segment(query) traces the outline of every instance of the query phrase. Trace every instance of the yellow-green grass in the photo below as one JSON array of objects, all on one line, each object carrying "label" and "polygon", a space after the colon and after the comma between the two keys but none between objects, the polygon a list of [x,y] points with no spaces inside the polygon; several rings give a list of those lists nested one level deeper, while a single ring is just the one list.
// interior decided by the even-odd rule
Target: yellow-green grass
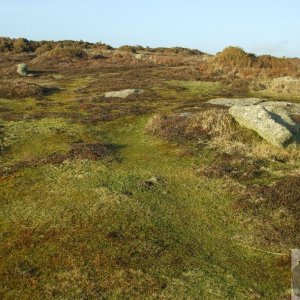
[{"label": "yellow-green grass", "polygon": [[[212,180],[196,175],[192,167],[199,162],[197,157],[183,155],[177,147],[144,135],[144,125],[148,118],[134,117],[99,125],[95,129],[102,139],[121,146],[116,161],[110,162],[84,160],[66,161],[59,165],[46,164],[41,166],[24,168],[14,175],[1,179],[1,286],[0,295],[5,299],[54,299],[108,299],[154,298],[179,299],[253,299],[257,298],[274,299],[286,294],[288,286],[288,267],[279,257],[239,245],[234,240],[235,236],[247,234],[232,211],[234,195],[227,190],[225,180]],[[153,175],[158,182],[150,186],[144,183]],[[35,141],[28,139],[28,143],[35,147]],[[61,144],[58,139],[51,142]],[[35,121],[37,126],[42,125]]]}]

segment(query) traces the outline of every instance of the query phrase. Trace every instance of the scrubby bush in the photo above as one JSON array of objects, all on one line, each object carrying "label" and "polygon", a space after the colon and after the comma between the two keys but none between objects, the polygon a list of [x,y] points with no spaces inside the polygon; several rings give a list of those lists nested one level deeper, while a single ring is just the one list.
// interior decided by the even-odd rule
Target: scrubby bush
[{"label": "scrubby bush", "polygon": [[0,98],[14,99],[18,98],[35,97],[41,97],[48,94],[55,92],[57,89],[53,87],[47,87],[41,86],[37,84],[32,83],[23,81],[14,81],[10,80],[9,82],[6,81],[0,82]]},{"label": "scrubby bush", "polygon": [[252,67],[253,67],[254,63],[255,63],[256,57],[254,54],[249,54],[245,52],[242,48],[236,47],[229,47],[227,48],[226,48],[221,52],[216,55],[215,59],[215,63],[219,66],[224,68],[225,69]]},{"label": "scrubby bush", "polygon": [[4,37],[3,37],[1,38],[0,39],[0,52],[11,52],[17,54],[31,52],[35,50],[38,46],[39,42],[30,41],[24,38],[12,39]]},{"label": "scrubby bush", "polygon": [[125,45],[120,47],[117,49],[120,51],[126,52],[135,53],[137,52],[134,46]]},{"label": "scrubby bush", "polygon": [[111,50],[115,49],[111,46],[100,42],[98,43],[97,43],[93,46],[97,49],[102,50]]},{"label": "scrubby bush", "polygon": [[0,52],[8,52],[12,50],[13,48],[13,43],[11,39],[3,37],[1,37],[0,40]]},{"label": "scrubby bush", "polygon": [[14,40],[13,45],[13,52],[16,53],[20,53],[33,51],[33,48],[28,40],[23,38],[19,38],[19,39]]},{"label": "scrubby bush", "polygon": [[64,47],[60,45],[57,45],[57,46],[49,51],[46,52],[45,55],[47,58],[51,59],[68,60],[85,59],[87,58],[87,54],[81,47],[75,46],[68,46]]},{"label": "scrubby bush", "polygon": [[278,58],[270,56],[265,55],[261,56],[256,56],[253,54],[245,52],[242,48],[236,47],[228,47],[221,52],[216,55],[211,66],[212,69],[215,74],[222,74],[230,77],[251,78],[258,76],[271,77],[287,76],[288,75],[293,76],[297,74],[297,65],[290,60],[285,58]]},{"label": "scrubby bush", "polygon": [[37,55],[40,55],[44,53],[53,49],[53,44],[49,43],[44,43],[40,45],[35,51]]}]

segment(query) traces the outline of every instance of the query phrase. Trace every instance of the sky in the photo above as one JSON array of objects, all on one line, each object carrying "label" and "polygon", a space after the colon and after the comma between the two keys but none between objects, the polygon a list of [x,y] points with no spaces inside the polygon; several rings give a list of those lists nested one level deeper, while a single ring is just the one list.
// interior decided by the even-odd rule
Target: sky
[{"label": "sky", "polygon": [[205,52],[213,54],[230,45],[243,47],[246,51],[258,54],[269,54],[277,56],[300,57],[300,0],[2,0],[1,0],[0,1],[0,35],[14,38],[21,37],[34,40],[61,40],[68,39],[101,42],[117,47],[125,44],[155,47],[164,46],[169,47],[178,46],[199,49]]}]

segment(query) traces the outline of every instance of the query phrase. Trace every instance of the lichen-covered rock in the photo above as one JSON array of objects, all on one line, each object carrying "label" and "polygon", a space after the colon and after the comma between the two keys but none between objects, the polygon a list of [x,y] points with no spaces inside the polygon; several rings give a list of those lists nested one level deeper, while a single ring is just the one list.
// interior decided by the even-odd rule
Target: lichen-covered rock
[{"label": "lichen-covered rock", "polygon": [[212,99],[206,102],[208,103],[227,107],[231,107],[235,105],[247,106],[256,105],[261,105],[268,109],[268,108],[273,107],[283,108],[289,112],[289,113],[297,115],[300,115],[300,105],[299,103],[295,103],[284,101],[269,101],[265,99],[255,98],[236,98],[232,99],[228,98],[219,98],[215,99]]},{"label": "lichen-covered rock", "polygon": [[19,75],[26,76],[28,73],[28,69],[26,64],[22,63],[23,64],[18,64],[17,67],[17,72]]},{"label": "lichen-covered rock", "polygon": [[126,90],[117,91],[113,91],[105,93],[105,97],[125,98],[131,95],[138,95],[143,93],[143,90],[139,89],[124,89]]},{"label": "lichen-covered rock", "polygon": [[244,106],[255,105],[263,102],[267,100],[256,98],[236,98],[232,99],[228,98],[215,98],[217,99],[212,99],[208,101],[208,103],[222,106],[231,107],[235,105],[242,105]]},{"label": "lichen-covered rock", "polygon": [[296,115],[300,115],[300,104],[298,103],[294,103],[283,101],[268,101],[261,104],[265,107],[265,108],[270,109],[273,107],[281,108],[284,109],[290,113]]},{"label": "lichen-covered rock", "polygon": [[253,105],[249,106],[235,105],[230,108],[229,112],[233,117],[240,125],[252,130],[256,131],[259,135],[271,144],[277,146],[283,147],[288,145],[292,143],[297,143],[299,136],[299,126],[291,118],[289,114],[286,110],[271,105],[268,109],[262,105]]},{"label": "lichen-covered rock", "polygon": [[134,54],[135,59],[140,60],[144,59],[145,57],[146,56],[142,53],[137,53],[139,54]]}]

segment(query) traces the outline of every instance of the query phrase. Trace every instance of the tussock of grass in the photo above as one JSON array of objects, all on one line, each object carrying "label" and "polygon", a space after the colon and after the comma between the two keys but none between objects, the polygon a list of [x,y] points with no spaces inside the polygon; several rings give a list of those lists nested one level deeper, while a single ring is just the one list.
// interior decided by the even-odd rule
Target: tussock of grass
[{"label": "tussock of grass", "polygon": [[167,139],[171,139],[177,137],[187,138],[189,137],[194,138],[203,136],[204,137],[213,136],[215,137],[225,135],[230,135],[233,131],[233,119],[224,111],[220,109],[212,109],[201,112],[192,114],[188,113],[168,115],[156,115],[152,117],[149,121],[146,126],[146,130],[148,133],[160,135]]},{"label": "tussock of grass", "polygon": [[23,82],[21,81],[13,82],[9,81],[11,82],[1,82],[0,85],[0,97],[3,98],[13,99],[14,98],[22,98],[35,96],[36,97],[41,97],[45,91],[42,87],[36,84],[32,83]]}]

